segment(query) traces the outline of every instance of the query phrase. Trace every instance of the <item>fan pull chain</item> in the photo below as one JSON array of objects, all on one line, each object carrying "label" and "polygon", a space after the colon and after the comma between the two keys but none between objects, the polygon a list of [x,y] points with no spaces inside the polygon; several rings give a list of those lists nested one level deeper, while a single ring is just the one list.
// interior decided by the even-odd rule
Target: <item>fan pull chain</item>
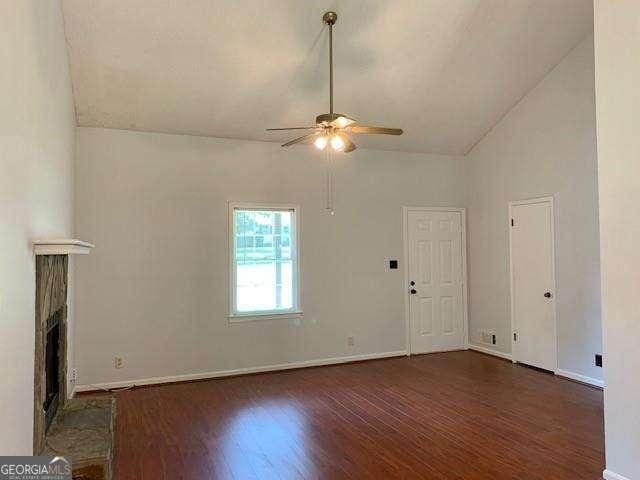
[{"label": "fan pull chain", "polygon": [[326,165],[326,204],[325,209],[331,216],[336,215],[333,207],[334,187],[334,164],[333,151],[328,148],[325,149]]}]

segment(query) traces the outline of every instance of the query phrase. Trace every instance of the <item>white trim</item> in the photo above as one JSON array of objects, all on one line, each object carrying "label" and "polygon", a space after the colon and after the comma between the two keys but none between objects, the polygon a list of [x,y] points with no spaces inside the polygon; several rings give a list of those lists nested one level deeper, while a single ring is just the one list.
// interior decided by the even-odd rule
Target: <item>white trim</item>
[{"label": "white trim", "polygon": [[410,354],[411,355],[427,355],[445,353],[455,352],[466,351],[468,350],[468,346],[465,345],[457,348],[451,348],[437,349],[424,352],[418,352]]},{"label": "white trim", "polygon": [[287,311],[285,312],[275,312],[271,313],[251,314],[243,315],[241,314],[228,316],[229,323],[239,323],[262,320],[294,319],[303,317],[303,311]]},{"label": "white trim", "polygon": [[91,249],[95,247],[93,244],[76,239],[47,239],[43,240],[37,240],[33,241],[33,249],[35,255],[58,255],[81,254],[89,254]]},{"label": "white trim", "polygon": [[[414,206],[402,206],[402,226],[403,246],[404,268],[404,280],[403,287],[404,291],[406,343],[406,347],[407,355],[411,355],[410,303],[409,284],[409,272],[408,217],[409,212],[413,211],[432,212],[455,212],[461,214],[461,243],[462,265],[463,314],[463,339],[464,343],[461,349],[468,349],[469,345],[468,308],[468,290],[467,267],[467,244],[466,221],[466,208],[458,207],[436,207]],[[431,353],[429,352],[420,352],[423,353]]]},{"label": "white trim", "polygon": [[514,314],[513,276],[514,272],[512,257],[512,232],[511,219],[513,219],[513,206],[528,205],[544,203],[550,204],[551,210],[551,234],[552,240],[551,245],[552,253],[552,278],[553,282],[552,291],[554,301],[552,302],[554,321],[553,323],[554,329],[553,333],[555,346],[554,371],[558,371],[558,359],[559,355],[558,350],[557,321],[557,294],[556,259],[555,246],[556,242],[555,227],[556,216],[555,207],[555,200],[553,195],[547,195],[547,196],[508,202],[508,219],[507,219],[509,243],[508,247],[509,260],[510,300],[511,347],[512,355],[512,360],[515,364],[518,360],[517,355],[517,347],[513,337],[517,330]]},{"label": "white trim", "polygon": [[335,357],[263,366],[242,368],[237,369],[159,377],[154,377],[139,379],[94,384],[80,385],[76,386],[75,392],[96,391],[96,390],[120,388],[130,386],[148,385],[217,378],[250,374],[256,373],[277,371],[310,367],[330,365],[403,356],[407,354],[406,350],[338,357]]},{"label": "white trim", "polygon": [[554,203],[554,194],[550,194],[544,196],[531,198],[520,200],[511,201],[508,203],[512,206],[527,205],[543,203]]},{"label": "white trim", "polygon": [[[300,238],[302,234],[302,216],[300,206],[296,204],[284,203],[256,202],[240,202],[228,201],[228,265],[229,271],[228,282],[229,294],[228,315],[229,323],[238,323],[247,321],[266,320],[271,320],[279,318],[289,318],[300,317],[302,313],[302,287]],[[236,300],[235,283],[234,252],[234,221],[233,214],[235,209],[258,210],[289,210],[293,211],[291,234],[293,238],[292,245],[294,253],[295,268],[293,272],[294,277],[293,282],[295,304],[291,310],[238,313],[235,309]]]},{"label": "white trim", "polygon": [[558,369],[554,372],[558,376],[563,377],[600,388],[604,388],[604,381],[569,371]]},{"label": "white trim", "polygon": [[411,341],[410,318],[410,298],[408,294],[409,284],[409,261],[408,228],[408,212],[410,207],[402,206],[402,230],[403,252],[403,283],[402,287],[404,292],[405,335],[405,343],[407,355],[411,355]]},{"label": "white trim", "polygon": [[500,351],[472,344],[469,344],[469,349],[501,358],[512,361],[512,355],[507,353],[501,352]]},{"label": "white trim", "polygon": [[603,478],[606,480],[632,480],[628,478],[607,469],[606,468],[603,472]]}]

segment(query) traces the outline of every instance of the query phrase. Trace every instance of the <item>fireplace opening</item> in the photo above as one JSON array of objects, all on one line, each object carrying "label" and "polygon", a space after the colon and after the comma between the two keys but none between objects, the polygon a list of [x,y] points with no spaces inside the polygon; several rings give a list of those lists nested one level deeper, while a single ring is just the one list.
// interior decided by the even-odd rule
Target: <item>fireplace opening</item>
[{"label": "fireplace opening", "polygon": [[46,320],[45,355],[45,398],[43,404],[43,408],[45,415],[45,430],[48,429],[53,419],[58,408],[60,389],[60,325],[64,307],[61,307],[52,315]]}]

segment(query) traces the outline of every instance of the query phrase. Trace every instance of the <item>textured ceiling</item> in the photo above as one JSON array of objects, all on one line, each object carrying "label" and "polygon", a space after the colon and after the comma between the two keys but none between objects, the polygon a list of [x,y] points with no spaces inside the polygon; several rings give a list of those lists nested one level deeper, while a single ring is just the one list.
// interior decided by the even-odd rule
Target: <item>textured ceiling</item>
[{"label": "textured ceiling", "polygon": [[370,0],[326,1],[294,0],[63,0],[78,125],[272,141],[282,141],[292,135],[266,133],[265,127],[310,125],[317,114],[328,112],[328,37],[320,18],[325,10],[334,9],[340,15],[334,31],[336,110],[354,117],[364,123],[404,128],[403,137],[360,136],[356,142],[363,147],[462,155],[585,36],[592,31],[592,0]]}]

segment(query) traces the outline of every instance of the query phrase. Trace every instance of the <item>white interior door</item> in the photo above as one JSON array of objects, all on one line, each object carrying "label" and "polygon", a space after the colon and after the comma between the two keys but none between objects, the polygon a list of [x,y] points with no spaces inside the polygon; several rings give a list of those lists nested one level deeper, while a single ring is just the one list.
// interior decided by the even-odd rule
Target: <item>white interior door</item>
[{"label": "white interior door", "polygon": [[511,264],[511,289],[513,340],[513,354],[516,361],[555,372],[556,366],[555,278],[554,269],[554,229],[553,200],[548,198],[522,202],[513,202],[510,207],[511,215],[510,240]]},{"label": "white interior door", "polygon": [[410,353],[422,353],[460,349],[465,348],[465,316],[463,288],[463,231],[462,214],[458,211],[439,211],[407,210],[408,259],[410,338]]}]

